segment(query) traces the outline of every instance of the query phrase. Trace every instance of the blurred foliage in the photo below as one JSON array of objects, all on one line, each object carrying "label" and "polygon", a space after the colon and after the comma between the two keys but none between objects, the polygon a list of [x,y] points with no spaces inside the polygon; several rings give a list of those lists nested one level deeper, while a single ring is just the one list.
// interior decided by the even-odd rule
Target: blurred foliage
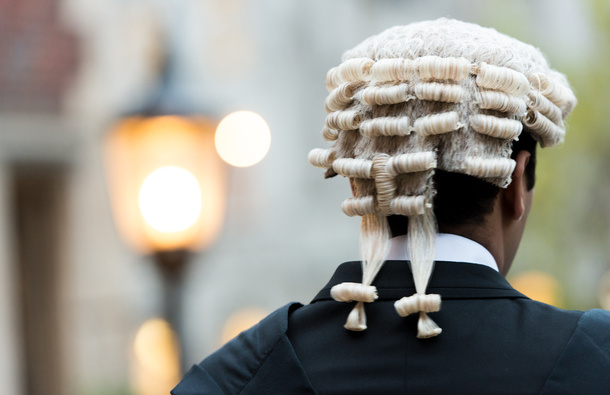
[{"label": "blurred foliage", "polygon": [[583,309],[598,306],[596,291],[600,275],[609,268],[610,255],[608,227],[610,223],[610,127],[607,116],[610,111],[610,46],[610,2],[606,0],[589,0],[588,4],[596,35],[594,43],[582,43],[594,47],[590,59],[579,63],[578,69],[566,69],[556,64],[551,65],[565,72],[580,101],[569,119],[565,145],[556,149],[540,150],[538,166],[535,202],[515,271],[529,269],[543,270],[554,274],[565,288],[565,299],[563,307]]}]

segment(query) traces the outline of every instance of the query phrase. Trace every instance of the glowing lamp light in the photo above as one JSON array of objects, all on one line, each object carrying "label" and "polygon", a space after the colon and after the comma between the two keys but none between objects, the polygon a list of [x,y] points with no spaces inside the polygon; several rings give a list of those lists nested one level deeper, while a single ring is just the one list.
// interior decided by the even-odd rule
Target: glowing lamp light
[{"label": "glowing lamp light", "polygon": [[220,123],[216,131],[215,142],[216,148],[222,159],[232,166],[241,167],[248,167],[256,164],[262,160],[269,151],[271,140],[271,136],[269,127],[264,119],[259,115],[250,111],[237,111],[226,116]]},{"label": "glowing lamp light", "polygon": [[210,244],[218,234],[223,223],[226,201],[226,166],[217,153],[214,144],[214,125],[202,118],[186,118],[175,116],[135,117],[122,120],[107,137],[105,148],[106,166],[110,197],[117,229],[127,243],[144,253],[179,250],[198,250]]},{"label": "glowing lamp light", "polygon": [[146,222],[160,232],[173,232],[182,231],[193,225],[201,215],[201,189],[197,180],[191,173],[184,169],[176,166],[165,166],[154,171],[143,181],[139,194],[139,208]]}]

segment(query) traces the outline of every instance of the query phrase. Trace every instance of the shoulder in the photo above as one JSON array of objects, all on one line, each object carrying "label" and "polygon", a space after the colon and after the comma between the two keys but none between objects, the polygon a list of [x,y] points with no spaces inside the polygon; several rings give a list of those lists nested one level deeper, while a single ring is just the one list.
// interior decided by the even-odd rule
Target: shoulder
[{"label": "shoulder", "polygon": [[272,313],[256,325],[242,333],[189,370],[178,385],[173,389],[172,394],[176,395],[199,394],[207,393],[212,394],[238,394],[248,381],[254,376],[261,361],[273,350],[274,346],[286,330],[287,317],[293,304],[288,304]]},{"label": "shoulder", "polygon": [[597,342],[601,342],[606,344],[610,344],[610,311],[598,309],[593,309],[584,313],[579,322],[578,327],[584,333],[593,340]]},{"label": "shoulder", "polygon": [[291,311],[300,307],[299,303],[291,303],[273,312],[259,323],[229,342],[198,364],[193,366],[178,385],[173,389],[172,394],[176,395],[199,394],[240,394],[253,381],[272,354],[286,352],[283,342],[286,336],[288,317]]},{"label": "shoulder", "polygon": [[607,373],[610,369],[610,312],[604,310],[594,309],[586,312],[581,316],[571,337],[545,384],[542,393],[556,394],[569,393],[604,393],[610,386],[610,377]]}]

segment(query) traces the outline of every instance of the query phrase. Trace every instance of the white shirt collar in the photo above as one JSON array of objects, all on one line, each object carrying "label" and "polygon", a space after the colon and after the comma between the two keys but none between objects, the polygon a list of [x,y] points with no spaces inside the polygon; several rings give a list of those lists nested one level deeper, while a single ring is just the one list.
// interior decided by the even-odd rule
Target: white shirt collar
[{"label": "white shirt collar", "polygon": [[[461,262],[479,264],[487,266],[499,272],[498,266],[490,252],[485,247],[474,241],[457,235],[442,233],[437,234],[434,260],[438,261]],[[391,239],[390,250],[385,260],[410,260],[410,254],[407,244],[407,236],[403,235]]]}]

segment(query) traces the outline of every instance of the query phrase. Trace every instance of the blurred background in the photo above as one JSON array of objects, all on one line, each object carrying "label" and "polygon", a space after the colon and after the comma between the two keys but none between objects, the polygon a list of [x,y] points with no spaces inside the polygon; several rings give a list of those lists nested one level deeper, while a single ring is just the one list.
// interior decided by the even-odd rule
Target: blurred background
[{"label": "blurred background", "polygon": [[[486,25],[542,48],[553,67],[567,74],[580,101],[571,118],[565,146],[540,152],[537,189],[533,212],[509,280],[529,296],[568,309],[610,308],[610,136],[607,117],[610,100],[610,2],[603,0],[523,0],[517,1],[413,0],[0,0],[0,351],[0,380],[5,394],[165,394],[178,381],[182,371],[273,310],[290,301],[308,302],[342,261],[358,259],[358,219],[344,217],[338,206],[350,193],[347,180],[322,181],[322,171],[307,164],[308,150],[328,145],[321,138],[326,71],[339,63],[342,52],[369,36],[395,25],[446,16]],[[155,218],[164,199],[181,210]]]}]

